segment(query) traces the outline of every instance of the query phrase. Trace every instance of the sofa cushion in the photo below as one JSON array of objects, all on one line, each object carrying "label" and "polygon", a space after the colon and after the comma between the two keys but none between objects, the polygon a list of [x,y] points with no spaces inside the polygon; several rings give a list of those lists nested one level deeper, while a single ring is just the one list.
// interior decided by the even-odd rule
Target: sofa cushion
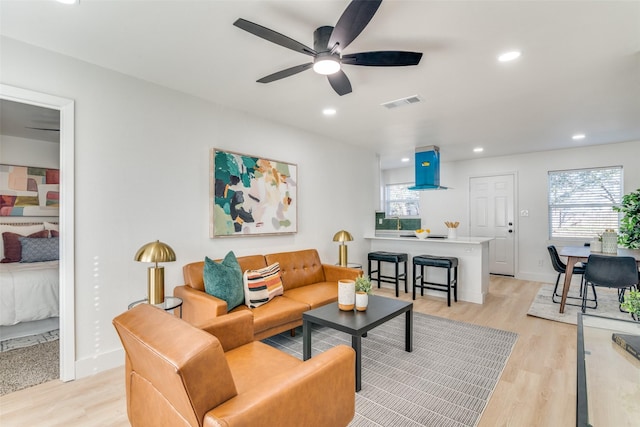
[{"label": "sofa cushion", "polygon": [[304,303],[309,305],[310,309],[314,309],[327,304],[337,301],[337,282],[320,282],[314,284],[287,290],[284,295],[288,298]]},{"label": "sofa cushion", "polygon": [[231,250],[225,257],[222,262],[216,262],[205,256],[203,275],[205,291],[210,294],[227,302],[227,312],[244,303],[244,296],[242,274],[240,267],[234,253]]},{"label": "sofa cushion", "polygon": [[281,274],[283,285],[285,290],[325,281],[324,273],[320,257],[315,249],[309,249],[290,252],[277,253],[265,255],[266,263],[271,264],[277,262],[280,264]]},{"label": "sofa cushion", "polygon": [[[183,272],[185,283],[185,285],[197,290],[205,292],[203,276],[204,262],[202,261],[187,264],[183,268]],[[268,266],[263,255],[251,255],[249,256],[236,257],[242,271],[249,269],[258,269]]]},{"label": "sofa cushion", "polygon": [[255,270],[246,270],[243,275],[245,304],[251,308],[256,308],[270,301],[275,297],[283,294],[283,287],[280,275],[280,268],[279,263],[275,263],[264,268]]},{"label": "sofa cushion", "polygon": [[278,296],[268,303],[251,310],[254,317],[254,336],[260,336],[265,331],[275,329],[279,326],[295,323],[302,325],[302,314],[309,310],[309,305],[283,296]]}]

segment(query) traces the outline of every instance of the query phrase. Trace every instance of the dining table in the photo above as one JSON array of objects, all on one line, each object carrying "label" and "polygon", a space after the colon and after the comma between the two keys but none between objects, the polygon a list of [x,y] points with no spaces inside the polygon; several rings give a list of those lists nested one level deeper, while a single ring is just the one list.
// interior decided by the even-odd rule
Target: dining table
[{"label": "dining table", "polygon": [[603,255],[615,257],[624,256],[634,257],[640,266],[640,249],[636,249],[618,248],[616,253],[592,252],[589,246],[564,246],[559,250],[559,255],[567,258],[565,277],[559,312],[564,313],[566,301],[572,278],[574,266],[579,262],[586,262],[591,254]]}]

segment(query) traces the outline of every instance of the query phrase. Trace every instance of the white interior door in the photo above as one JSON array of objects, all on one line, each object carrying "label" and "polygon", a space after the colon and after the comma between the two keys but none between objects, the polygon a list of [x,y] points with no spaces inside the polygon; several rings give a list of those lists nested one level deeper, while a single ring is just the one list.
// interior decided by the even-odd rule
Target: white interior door
[{"label": "white interior door", "polygon": [[514,174],[470,178],[470,235],[495,238],[490,242],[489,250],[490,273],[513,276],[515,271],[515,237],[516,231],[514,225]]}]

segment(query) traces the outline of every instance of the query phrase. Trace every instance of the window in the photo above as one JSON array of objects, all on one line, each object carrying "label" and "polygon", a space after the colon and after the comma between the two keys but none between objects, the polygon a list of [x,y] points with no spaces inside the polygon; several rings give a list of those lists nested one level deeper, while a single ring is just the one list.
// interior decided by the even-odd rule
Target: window
[{"label": "window", "polygon": [[413,190],[409,190],[409,187],[413,185],[412,183],[405,183],[401,184],[390,184],[385,186],[385,212],[387,217],[398,216],[419,216],[419,208],[420,192]]},{"label": "window", "polygon": [[620,204],[622,196],[622,167],[608,167],[604,168],[581,169],[560,171],[552,171],[548,172],[549,196],[549,232],[550,238],[573,238],[592,239],[595,235],[600,234],[606,229],[618,229],[618,213],[611,208]]}]

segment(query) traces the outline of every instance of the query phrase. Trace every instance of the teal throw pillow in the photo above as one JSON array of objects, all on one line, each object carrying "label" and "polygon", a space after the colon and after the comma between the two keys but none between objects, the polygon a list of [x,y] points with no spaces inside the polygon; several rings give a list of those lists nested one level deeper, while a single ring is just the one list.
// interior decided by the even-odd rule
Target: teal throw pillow
[{"label": "teal throw pillow", "polygon": [[227,302],[228,312],[240,305],[244,304],[245,299],[242,272],[234,253],[230,251],[220,263],[214,261],[207,257],[205,259],[203,275],[205,291],[209,294],[221,299]]}]

